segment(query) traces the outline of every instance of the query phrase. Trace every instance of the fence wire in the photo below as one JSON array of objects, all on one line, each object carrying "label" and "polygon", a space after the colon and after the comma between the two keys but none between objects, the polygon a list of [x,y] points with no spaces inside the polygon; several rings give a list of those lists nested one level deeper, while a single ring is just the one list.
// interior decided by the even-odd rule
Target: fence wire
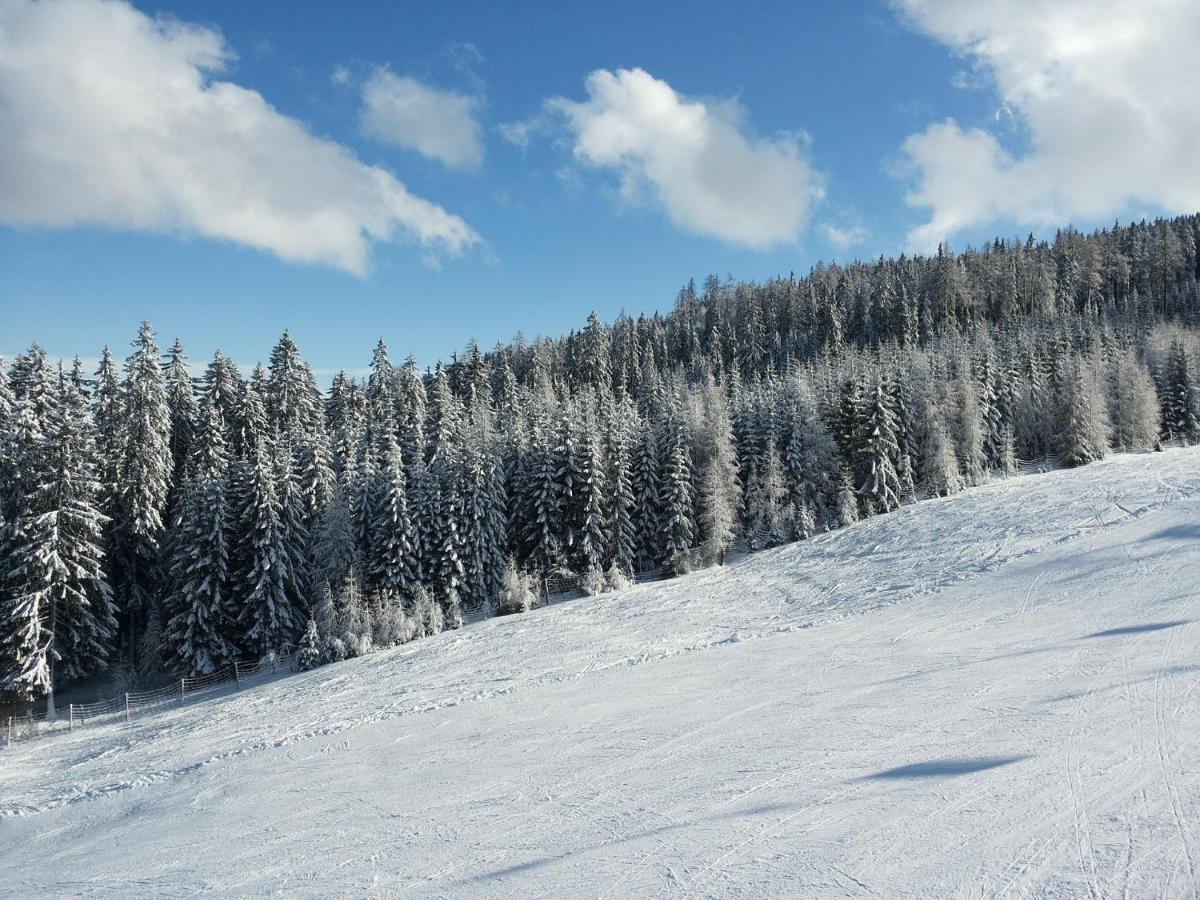
[{"label": "fence wire", "polygon": [[52,715],[45,711],[7,717],[0,722],[6,747],[15,741],[64,732],[70,733],[79,728],[116,722],[130,723],[134,717],[166,708],[184,706],[190,701],[210,698],[217,694],[240,689],[244,683],[263,676],[293,669],[294,648],[289,648],[255,661],[237,661],[222,670],[201,676],[183,678],[164,686],[146,691],[127,692],[118,697],[90,703],[72,703]]}]

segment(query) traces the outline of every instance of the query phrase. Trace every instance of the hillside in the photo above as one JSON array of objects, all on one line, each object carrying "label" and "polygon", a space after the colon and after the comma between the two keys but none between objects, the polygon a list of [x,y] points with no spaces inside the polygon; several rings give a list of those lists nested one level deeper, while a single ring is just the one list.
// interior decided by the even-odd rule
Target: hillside
[{"label": "hillside", "polygon": [[1161,454],[1122,455],[1078,469],[1000,481],[679,579],[497,619],[143,721],[17,745],[0,753],[0,892],[21,895],[233,894],[529,897],[718,896],[1195,896],[1200,889],[1200,625],[1200,447]]}]

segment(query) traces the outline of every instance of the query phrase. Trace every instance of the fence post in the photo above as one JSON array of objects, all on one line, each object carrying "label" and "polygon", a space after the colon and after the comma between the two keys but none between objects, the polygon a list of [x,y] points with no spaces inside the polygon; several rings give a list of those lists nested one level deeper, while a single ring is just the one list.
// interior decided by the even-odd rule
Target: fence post
[{"label": "fence post", "polygon": [[235,687],[236,690],[240,690],[240,679],[238,669],[238,662],[235,660],[233,664],[234,671]]},{"label": "fence post", "polygon": [[69,710],[68,727],[69,733],[73,732],[73,704],[69,704]]},{"label": "fence post", "polygon": [[129,694],[127,691],[124,695],[125,705],[125,720],[128,725],[130,718]]},{"label": "fence post", "polygon": [[11,748],[12,743],[13,731],[13,717],[9,715],[8,719],[7,736],[7,746]]},{"label": "fence post", "polygon": [[185,695],[185,679],[181,678],[180,683],[180,703],[181,707],[184,703]]}]

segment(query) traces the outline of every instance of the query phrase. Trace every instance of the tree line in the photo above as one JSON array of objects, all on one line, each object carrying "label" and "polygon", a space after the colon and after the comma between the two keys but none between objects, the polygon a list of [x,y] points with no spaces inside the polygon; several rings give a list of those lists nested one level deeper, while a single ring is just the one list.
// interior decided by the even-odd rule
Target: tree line
[{"label": "tree line", "polygon": [[245,374],[219,351],[196,378],[178,340],[163,354],[150,323],[143,323],[121,368],[106,347],[96,372],[56,364],[36,345],[0,369],[0,693],[24,703],[118,663],[147,683],[167,675],[208,675],[240,656],[302,643],[306,660],[341,659],[462,625],[464,609],[486,614],[528,608],[541,578],[571,574],[590,593],[624,585],[634,573],[716,565],[735,540],[760,548],[789,542],[1009,473],[1021,458],[1084,465],[1114,451],[1200,441],[1198,215],[1082,234],[1067,229],[1050,242],[999,240],[980,250],[816,267],[807,275],[754,284],[711,278],[681,289],[672,312],[602,323],[594,313],[580,330],[558,339],[514,340],[484,352],[475,345],[422,373],[411,358],[395,364],[381,339],[364,380],[339,373],[323,391],[287,331],[262,365]]}]

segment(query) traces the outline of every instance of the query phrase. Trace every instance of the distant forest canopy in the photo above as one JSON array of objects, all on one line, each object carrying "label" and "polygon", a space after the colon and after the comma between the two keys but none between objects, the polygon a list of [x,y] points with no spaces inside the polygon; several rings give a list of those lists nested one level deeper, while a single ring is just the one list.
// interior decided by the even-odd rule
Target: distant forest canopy
[{"label": "distant forest canopy", "polygon": [[710,279],[681,289],[673,312],[601,323],[595,315],[569,336],[467,350],[423,375],[411,360],[396,366],[380,340],[364,381],[339,374],[323,392],[286,331],[263,365],[245,374],[219,352],[195,380],[179,341],[164,356],[149,323],[143,324],[121,369],[106,347],[96,373],[57,367],[37,345],[0,370],[0,690],[10,702],[28,703],[111,665],[137,683],[212,672],[241,656],[302,644],[307,659],[338,660],[461,625],[464,608],[486,614],[527,609],[547,577],[572,576],[586,594],[624,585],[638,572],[678,573],[721,562],[730,546],[771,547],[1011,473],[1021,459],[1084,465],[1110,452],[1200,441],[1200,215],[1094,232],[1062,231],[1053,243],[997,241],[982,250],[814,268],[809,275],[754,284]]}]

